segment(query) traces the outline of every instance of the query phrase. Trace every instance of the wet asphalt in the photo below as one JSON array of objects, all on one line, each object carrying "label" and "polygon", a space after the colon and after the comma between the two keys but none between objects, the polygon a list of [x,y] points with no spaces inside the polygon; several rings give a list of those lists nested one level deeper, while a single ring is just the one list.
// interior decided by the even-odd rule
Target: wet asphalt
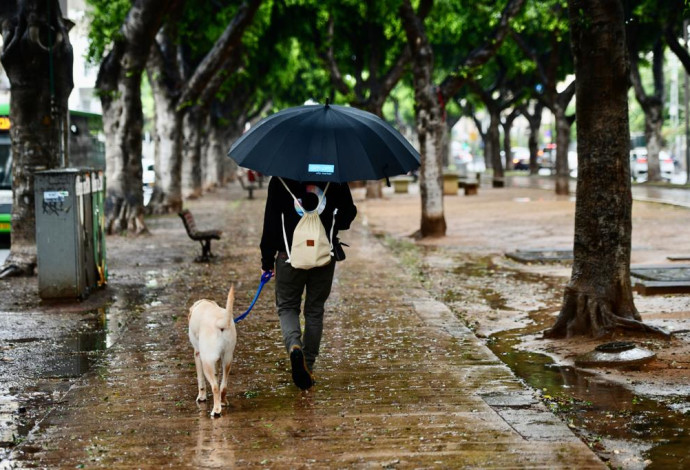
[{"label": "wet asphalt", "polygon": [[188,203],[200,228],[222,228],[224,237],[211,248],[217,256],[211,263],[194,263],[201,247],[187,237],[178,216],[147,218],[151,237],[108,237],[109,285],[83,302],[49,303],[37,299],[36,278],[4,281],[0,309],[2,349],[0,382],[4,453],[1,468],[606,468],[605,464],[556,417],[536,397],[444,304],[434,299],[413,274],[408,273],[359,218],[341,238],[350,245],[346,260],[339,264],[327,309],[322,350],[316,366],[316,387],[304,393],[291,383],[288,358],[282,346],[272,283],[267,285],[252,313],[237,325],[238,339],[229,388],[229,404],[218,419],[209,417],[210,405],[195,403],[196,380],[186,321],[188,308],[201,297],[223,303],[231,282],[236,286],[235,314],[240,315],[252,300],[259,281],[259,243],[265,190],[257,190],[253,201],[235,184]]}]

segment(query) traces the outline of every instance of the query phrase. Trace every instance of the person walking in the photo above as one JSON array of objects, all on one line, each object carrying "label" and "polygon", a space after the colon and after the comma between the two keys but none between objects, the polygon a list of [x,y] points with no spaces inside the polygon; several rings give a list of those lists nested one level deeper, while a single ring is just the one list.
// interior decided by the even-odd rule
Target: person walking
[{"label": "person walking", "polygon": [[[301,182],[273,177],[268,184],[262,237],[260,241],[262,273],[269,272],[275,275],[275,286],[276,303],[284,345],[289,355],[293,382],[303,391],[314,386],[313,368],[319,352],[322,335],[325,303],[330,294],[335,268],[335,259],[331,258],[325,265],[305,269],[293,267],[289,259],[294,231],[304,214],[316,211],[331,243],[337,238],[338,231],[348,229],[356,216],[357,210],[347,183]],[[301,306],[304,293],[304,331],[302,332],[300,322]]]}]

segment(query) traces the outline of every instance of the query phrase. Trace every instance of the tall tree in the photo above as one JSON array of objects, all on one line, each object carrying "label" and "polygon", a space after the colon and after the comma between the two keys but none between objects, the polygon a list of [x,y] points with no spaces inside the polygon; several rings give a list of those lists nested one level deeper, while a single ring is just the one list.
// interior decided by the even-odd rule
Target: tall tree
[{"label": "tall tree", "polygon": [[[421,0],[416,11],[409,0],[403,0],[399,10],[412,56],[412,64],[415,99],[416,122],[422,160],[420,176],[420,191],[422,199],[422,217],[420,231],[421,237],[439,237],[445,235],[446,227],[443,205],[442,180],[442,154],[444,134],[446,127],[443,121],[443,104],[453,98],[472,75],[476,68],[486,63],[496,52],[504,40],[509,29],[509,22],[522,7],[524,0],[509,0],[487,37],[483,37],[480,45],[473,44],[474,48],[461,60],[457,60],[455,66],[440,85],[436,85],[434,78],[434,51],[428,37],[424,20],[433,5],[433,0]],[[483,24],[479,29],[485,30],[487,25]]]},{"label": "tall tree", "polygon": [[501,112],[511,105],[500,94],[500,88],[499,83],[492,84],[490,88],[484,89],[477,81],[472,81],[469,86],[479,98],[484,105],[489,116],[489,122],[486,133],[484,150],[485,161],[490,162],[487,166],[493,169],[493,187],[503,187],[504,170],[505,168],[501,160],[500,149],[501,151],[500,138]]},{"label": "tall tree", "polygon": [[646,54],[646,50],[640,52],[637,40],[637,35],[631,32],[628,37],[631,61],[631,80],[636,98],[645,114],[645,135],[647,151],[647,179],[654,182],[662,180],[659,158],[659,154],[663,145],[662,129],[664,120],[664,73],[663,69],[665,45],[661,38],[661,30],[652,48],[652,64],[653,90],[650,94],[645,90],[640,73],[640,60],[639,56],[641,52]]},{"label": "tall tree", "polygon": [[[252,125],[273,110],[304,102],[305,98],[321,92],[328,87],[328,79],[316,54],[306,53],[301,41],[312,37],[311,22],[294,22],[294,17],[307,18],[313,13],[307,5],[286,5],[281,2],[272,2],[268,27],[261,29],[261,33],[252,33],[252,44],[236,49],[240,56],[239,73],[228,74],[222,85],[215,94],[210,114],[209,150],[202,154],[211,157],[202,168],[206,188],[228,179],[227,167],[236,165],[227,155],[229,144],[241,136],[247,123]],[[295,88],[294,83],[301,83]],[[205,93],[209,92],[208,86]]]},{"label": "tall tree", "polygon": [[63,19],[58,0],[17,0],[3,2],[0,8],[0,21],[3,44],[2,54],[0,58],[9,78],[11,89],[10,112],[13,167],[12,247],[0,275],[31,275],[36,265],[34,174],[37,170],[55,168],[64,163],[67,136],[68,98],[73,87],[73,54],[68,34],[71,23]]},{"label": "tall tree", "polygon": [[[525,95],[525,89],[521,79],[511,76],[514,72],[505,65],[506,61],[502,56],[496,56],[495,60],[492,60],[483,67],[482,79],[469,81],[469,87],[484,105],[489,115],[489,126],[487,132],[487,139],[485,147],[485,160],[490,162],[493,169],[493,187],[504,187],[504,170],[512,169],[512,162],[510,153],[510,125],[505,134],[505,163],[501,159],[500,128],[502,124],[501,115],[505,110],[515,106]],[[517,115],[517,110],[510,119],[510,124]]]},{"label": "tall tree", "polygon": [[514,164],[512,158],[512,153],[511,132],[514,121],[520,116],[520,111],[516,106],[506,114],[501,121],[502,129],[503,127],[503,144],[505,167],[506,171],[513,170],[514,168]]},{"label": "tall tree", "polygon": [[[102,60],[96,83],[101,99],[104,129],[106,137],[106,229],[108,233],[120,232],[128,230],[135,234],[147,231],[143,218],[144,210],[143,200],[141,155],[143,130],[143,115],[141,101],[141,79],[150,48],[167,12],[178,5],[179,1],[151,0],[135,0],[131,4],[117,34],[113,35],[109,51]],[[95,15],[103,18],[113,6],[123,6],[122,2],[109,2],[102,0],[91,0],[93,7],[104,9]],[[92,28],[98,28],[97,22]]]},{"label": "tall tree", "polygon": [[[573,80],[563,90],[559,88],[562,82],[572,71],[572,56],[567,40],[568,33],[567,10],[563,0],[556,0],[552,2],[538,2],[532,5],[537,12],[521,23],[519,33],[514,30],[510,34],[527,56],[534,61],[541,82],[540,91],[536,95],[553,114],[556,122],[556,194],[565,195],[569,194],[569,172],[567,155],[570,144],[571,128],[576,116],[567,114],[569,104],[575,93],[576,85]],[[545,15],[551,19],[547,23]],[[543,27],[546,23],[549,27]]]},{"label": "tall tree", "polygon": [[[231,72],[236,69],[223,70],[224,66],[230,64],[231,58],[241,44],[244,33],[250,26],[263,0],[249,0],[232,9],[228,23],[213,40],[210,48],[203,51],[200,59],[192,61],[183,52],[175,22],[171,21],[159,34],[152,50],[148,71],[156,104],[156,135],[159,157],[156,172],[157,182],[149,205],[152,212],[157,213],[177,212],[182,208],[182,181],[183,143],[181,139],[184,127],[189,132],[198,133],[198,127],[204,120],[199,118],[198,105],[206,105],[200,99],[209,99],[215,95],[215,90],[205,93],[208,87],[219,87],[223,80],[213,79],[217,74]],[[188,135],[187,144],[190,151],[187,156],[190,161],[189,172],[200,172],[197,136]],[[200,178],[194,180],[193,185],[200,184]],[[190,4],[189,8],[195,9],[200,6]]]},{"label": "tall tree", "polygon": [[523,103],[519,108],[522,115],[528,121],[530,130],[529,132],[528,145],[530,153],[530,160],[529,167],[530,175],[534,175],[538,173],[539,168],[538,157],[539,133],[541,125],[543,109],[543,103],[536,99],[530,100],[533,105],[531,112],[530,110],[530,103]]},{"label": "tall tree", "polygon": [[[647,181],[662,181],[662,176],[660,166],[659,155],[664,143],[662,132],[665,116],[664,102],[665,94],[664,59],[668,34],[683,23],[679,19],[685,15],[677,15],[683,7],[681,3],[675,0],[666,0],[655,2],[648,0],[627,1],[625,6],[631,10],[626,12],[626,28],[627,40],[631,62],[631,80],[636,98],[644,114],[645,120],[644,132],[647,150]],[[640,69],[650,64],[648,57],[651,51],[652,90],[650,92],[641,78]],[[679,35],[682,29],[676,29]],[[675,42],[672,38],[669,44]]]},{"label": "tall tree", "polygon": [[[330,74],[332,86],[351,106],[363,109],[383,118],[383,105],[406,71],[410,56],[400,24],[400,20],[390,2],[370,2],[350,3],[338,1],[326,4],[328,20],[324,26],[325,32],[315,31],[318,52]],[[371,198],[378,198],[382,196],[380,181],[369,181],[367,185],[366,197]]]},{"label": "tall tree", "polygon": [[554,325],[544,333],[548,337],[561,337],[579,335],[604,336],[618,329],[627,329],[662,332],[643,323],[633,301],[630,277],[630,261],[632,222],[631,218],[632,204],[628,149],[629,143],[628,92],[629,62],[626,50],[623,8],[620,0],[569,0],[569,21],[577,84],[576,97],[578,156],[578,176],[575,219],[574,258],[571,278],[566,288],[562,308]]}]

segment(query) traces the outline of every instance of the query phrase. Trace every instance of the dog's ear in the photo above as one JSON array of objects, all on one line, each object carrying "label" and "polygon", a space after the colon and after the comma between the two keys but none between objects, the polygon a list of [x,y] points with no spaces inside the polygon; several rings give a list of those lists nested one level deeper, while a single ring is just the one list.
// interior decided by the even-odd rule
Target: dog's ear
[{"label": "dog's ear", "polygon": [[233,311],[234,297],[234,284],[232,284],[228,294],[226,305],[226,311],[231,313]]}]

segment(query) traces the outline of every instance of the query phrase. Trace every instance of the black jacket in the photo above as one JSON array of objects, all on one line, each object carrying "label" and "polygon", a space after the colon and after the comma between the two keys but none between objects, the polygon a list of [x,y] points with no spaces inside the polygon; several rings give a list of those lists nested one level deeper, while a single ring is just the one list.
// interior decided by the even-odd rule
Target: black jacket
[{"label": "black jacket", "polygon": [[[272,177],[268,186],[262,238],[260,244],[262,269],[266,271],[274,269],[274,265],[276,253],[286,251],[283,236],[281,214],[284,214],[288,246],[292,244],[292,234],[301,217],[295,209],[293,198],[277,177]],[[334,209],[339,208],[335,218],[334,238],[339,230],[348,230],[357,213],[348,184],[330,183],[325,194],[326,205],[320,216],[321,221],[329,237],[333,218]],[[315,185],[324,190],[327,183],[299,182],[282,178],[294,195],[299,199],[306,210],[311,211],[316,207],[318,198],[314,193],[306,191],[309,185]]]}]

